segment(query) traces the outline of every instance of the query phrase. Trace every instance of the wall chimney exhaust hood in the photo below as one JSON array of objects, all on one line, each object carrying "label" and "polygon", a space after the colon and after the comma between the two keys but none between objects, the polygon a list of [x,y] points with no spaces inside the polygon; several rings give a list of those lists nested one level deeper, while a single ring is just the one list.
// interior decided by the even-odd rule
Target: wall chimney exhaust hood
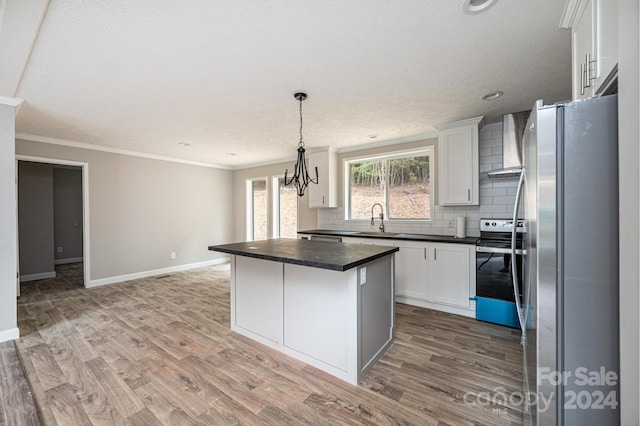
[{"label": "wall chimney exhaust hood", "polygon": [[522,141],[526,124],[530,111],[523,111],[520,112],[503,115],[503,164],[501,169],[493,170],[486,174],[492,178],[506,178],[519,176],[522,168]]}]

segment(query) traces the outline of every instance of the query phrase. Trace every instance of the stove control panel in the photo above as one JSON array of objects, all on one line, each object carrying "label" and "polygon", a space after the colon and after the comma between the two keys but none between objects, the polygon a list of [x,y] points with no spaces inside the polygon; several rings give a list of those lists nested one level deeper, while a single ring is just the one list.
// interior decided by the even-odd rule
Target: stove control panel
[{"label": "stove control panel", "polygon": [[[513,219],[500,219],[490,218],[488,219],[480,219],[480,230],[483,232],[512,232],[513,226]],[[522,219],[518,219],[516,225],[516,232],[521,233],[526,233],[526,221]]]}]

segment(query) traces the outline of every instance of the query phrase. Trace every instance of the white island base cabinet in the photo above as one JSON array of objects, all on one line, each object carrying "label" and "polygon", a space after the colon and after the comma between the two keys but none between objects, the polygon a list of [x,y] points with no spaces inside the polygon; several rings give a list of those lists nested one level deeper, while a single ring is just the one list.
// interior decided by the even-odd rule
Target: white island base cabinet
[{"label": "white island base cabinet", "polygon": [[320,369],[352,384],[357,384],[369,368],[384,352],[392,342],[394,321],[393,294],[393,254],[343,272],[240,256],[232,256],[231,271],[231,326],[232,330]]},{"label": "white island base cabinet", "polygon": [[[283,276],[283,269],[280,263],[245,257],[236,257],[236,265],[232,264],[231,302],[232,320],[232,329],[250,330],[254,334],[277,344],[282,344],[282,323],[283,313],[282,308],[283,290],[282,286]],[[233,285],[237,283],[259,283],[259,285]]]}]

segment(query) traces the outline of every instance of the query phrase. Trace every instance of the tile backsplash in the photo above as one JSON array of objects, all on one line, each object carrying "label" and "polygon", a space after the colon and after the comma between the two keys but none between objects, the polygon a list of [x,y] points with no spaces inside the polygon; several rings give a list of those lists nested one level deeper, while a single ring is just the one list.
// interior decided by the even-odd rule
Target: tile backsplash
[{"label": "tile backsplash", "polygon": [[[389,232],[397,232],[448,235],[455,235],[457,217],[466,216],[466,236],[479,236],[479,219],[487,217],[498,218],[507,218],[512,216],[518,181],[517,177],[503,178],[496,179],[487,177],[487,172],[502,168],[502,122],[486,124],[480,131],[479,138],[480,206],[458,206],[454,207],[436,206],[432,222],[407,224],[402,222],[385,222],[385,229]],[[364,231],[376,231],[380,220],[375,220],[375,225],[371,226],[369,222],[345,222],[344,207],[332,209],[318,209],[318,228],[325,229]]]}]

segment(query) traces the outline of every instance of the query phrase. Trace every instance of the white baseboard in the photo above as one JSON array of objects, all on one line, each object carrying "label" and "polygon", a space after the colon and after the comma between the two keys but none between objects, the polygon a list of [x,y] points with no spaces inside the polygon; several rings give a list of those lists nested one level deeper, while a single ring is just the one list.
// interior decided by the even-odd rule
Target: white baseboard
[{"label": "white baseboard", "polygon": [[56,278],[56,274],[55,270],[50,272],[39,273],[35,274],[23,275],[20,276],[20,282],[25,282],[38,280],[45,279]]},{"label": "white baseboard", "polygon": [[55,259],[53,264],[57,265],[73,263],[83,262],[83,257],[78,257],[74,258]]},{"label": "white baseboard", "polygon": [[453,306],[445,304],[426,301],[409,298],[401,296],[395,296],[395,302],[404,304],[426,308],[436,310],[468,317],[475,318],[475,302],[472,302],[472,308],[465,308]]},{"label": "white baseboard", "polygon": [[230,259],[229,257],[224,257],[207,261],[188,264],[180,265],[135,273],[116,276],[92,280],[85,286],[87,288],[96,287],[120,282],[149,277],[182,271],[192,269],[226,263],[229,263]]},{"label": "white baseboard", "polygon": [[5,341],[14,340],[19,338],[19,330],[16,326],[16,328],[8,329],[9,330],[0,331],[0,343]]}]

